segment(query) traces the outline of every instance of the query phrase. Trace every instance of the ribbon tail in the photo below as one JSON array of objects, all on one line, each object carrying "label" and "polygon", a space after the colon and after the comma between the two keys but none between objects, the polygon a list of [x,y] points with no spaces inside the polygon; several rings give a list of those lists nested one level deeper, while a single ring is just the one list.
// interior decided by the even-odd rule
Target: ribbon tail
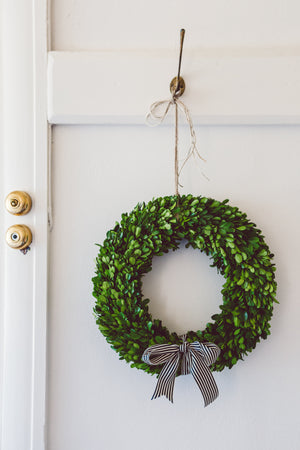
[{"label": "ribbon tail", "polygon": [[159,375],[156,387],[153,395],[151,400],[159,397],[165,395],[167,399],[173,403],[173,393],[176,373],[178,368],[179,362],[179,353],[173,355],[171,359],[165,363]]},{"label": "ribbon tail", "polygon": [[213,376],[209,367],[203,360],[202,356],[193,351],[192,354],[192,358],[193,360],[191,368],[191,372],[202,394],[204,401],[204,407],[208,406],[211,403],[218,397],[219,393],[218,388]]}]

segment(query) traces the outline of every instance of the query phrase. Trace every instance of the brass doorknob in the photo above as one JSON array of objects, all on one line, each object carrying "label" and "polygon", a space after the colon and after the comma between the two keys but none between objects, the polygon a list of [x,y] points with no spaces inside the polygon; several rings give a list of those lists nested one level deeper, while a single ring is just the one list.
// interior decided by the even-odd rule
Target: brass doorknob
[{"label": "brass doorknob", "polygon": [[28,248],[32,241],[32,235],[31,231],[26,225],[22,225],[18,224],[19,225],[14,225],[8,228],[8,229],[6,233],[6,241],[9,246],[14,249],[17,249],[22,250],[26,248]]},{"label": "brass doorknob", "polygon": [[23,191],[13,191],[6,197],[5,204],[6,208],[8,212],[14,215],[24,215],[28,213],[31,209],[32,205],[32,201],[30,195],[27,193]]}]

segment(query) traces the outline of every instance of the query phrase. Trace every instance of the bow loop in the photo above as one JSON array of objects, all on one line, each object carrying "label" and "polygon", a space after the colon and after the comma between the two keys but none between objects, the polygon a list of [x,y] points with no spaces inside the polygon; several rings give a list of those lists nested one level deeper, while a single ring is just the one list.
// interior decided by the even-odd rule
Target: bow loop
[{"label": "bow loop", "polygon": [[160,344],[154,345],[146,349],[142,357],[143,361],[150,365],[155,365],[164,364],[164,365],[159,375],[158,380],[152,399],[164,395],[173,403],[173,393],[176,374],[181,360],[181,375],[192,374],[203,396],[205,406],[213,402],[218,396],[218,389],[209,367],[209,366],[215,362],[220,353],[219,347],[211,342],[201,343],[197,341],[190,343],[186,342],[184,336],[182,345],[170,344]]},{"label": "bow loop", "polygon": [[175,344],[171,345],[162,344],[158,344],[150,347],[145,350],[142,357],[143,361],[150,365],[157,365],[162,364],[166,362],[171,359],[174,354],[177,354],[178,350],[178,345]]},{"label": "bow loop", "polygon": [[201,356],[207,365],[208,366],[212,365],[217,359],[220,353],[220,349],[217,345],[210,342],[202,343],[197,342],[199,341],[195,341],[195,342],[191,344],[191,350],[198,352]]}]

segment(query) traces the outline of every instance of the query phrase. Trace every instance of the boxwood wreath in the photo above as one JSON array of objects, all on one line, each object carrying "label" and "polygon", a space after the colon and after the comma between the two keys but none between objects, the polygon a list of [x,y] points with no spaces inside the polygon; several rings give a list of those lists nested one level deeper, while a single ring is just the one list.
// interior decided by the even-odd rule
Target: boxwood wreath
[{"label": "boxwood wreath", "polygon": [[189,331],[186,335],[186,342],[212,342],[222,350],[216,362],[211,366],[212,370],[221,371],[226,367],[230,368],[255,348],[260,339],[266,339],[270,332],[270,322],[276,290],[276,284],[274,276],[275,266],[271,261],[273,257],[259,229],[236,207],[230,206],[227,199],[221,202],[210,198],[181,195],[156,198],[148,203],[138,204],[131,213],[122,214],[121,221],[111,230],[107,232],[106,238],[100,247],[96,262],[96,274],[93,279],[94,289],[93,294],[96,298],[94,312],[98,326],[112,348],[119,353],[119,358],[127,361],[131,366],[152,374],[159,374],[162,367],[145,364],[141,359],[145,348],[157,344],[181,344],[181,338],[177,333],[169,331],[158,318],[153,319],[148,308],[149,299],[143,298],[142,287],[142,276],[151,270],[152,258],[177,249],[181,240],[186,240],[186,247],[190,246],[203,252],[211,258],[211,266],[216,268],[224,276],[225,282],[222,289],[223,302],[218,313],[214,314],[204,330]]}]

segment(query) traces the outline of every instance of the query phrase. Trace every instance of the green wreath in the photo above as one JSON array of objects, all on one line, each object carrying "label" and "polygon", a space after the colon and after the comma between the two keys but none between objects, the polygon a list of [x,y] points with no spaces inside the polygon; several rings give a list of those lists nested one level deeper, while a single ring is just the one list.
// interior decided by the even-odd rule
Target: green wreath
[{"label": "green wreath", "polygon": [[96,275],[93,279],[94,287],[93,295],[97,298],[94,310],[98,326],[112,348],[118,352],[121,359],[131,362],[131,366],[152,374],[161,372],[161,367],[149,365],[142,361],[143,352],[150,346],[157,344],[181,344],[181,338],[175,333],[170,333],[159,319],[153,319],[148,309],[149,299],[144,299],[142,292],[142,276],[151,270],[152,259],[154,255],[162,255],[170,250],[176,250],[183,239],[187,241],[186,245],[206,253],[210,258],[213,266],[224,276],[225,280],[222,291],[223,303],[220,307],[220,312],[212,316],[213,321],[207,324],[205,330],[189,331],[186,335],[187,342],[211,342],[219,346],[221,353],[217,360],[212,366],[212,370],[221,371],[226,367],[230,368],[255,348],[261,337],[265,340],[270,333],[270,323],[276,291],[275,268],[271,261],[273,257],[260,231],[238,208],[228,205],[228,199],[221,202],[209,198],[184,195],[179,197],[169,196],[154,199],[148,203],[138,204],[130,214],[122,214],[122,220],[110,231],[100,248],[96,263]]}]

